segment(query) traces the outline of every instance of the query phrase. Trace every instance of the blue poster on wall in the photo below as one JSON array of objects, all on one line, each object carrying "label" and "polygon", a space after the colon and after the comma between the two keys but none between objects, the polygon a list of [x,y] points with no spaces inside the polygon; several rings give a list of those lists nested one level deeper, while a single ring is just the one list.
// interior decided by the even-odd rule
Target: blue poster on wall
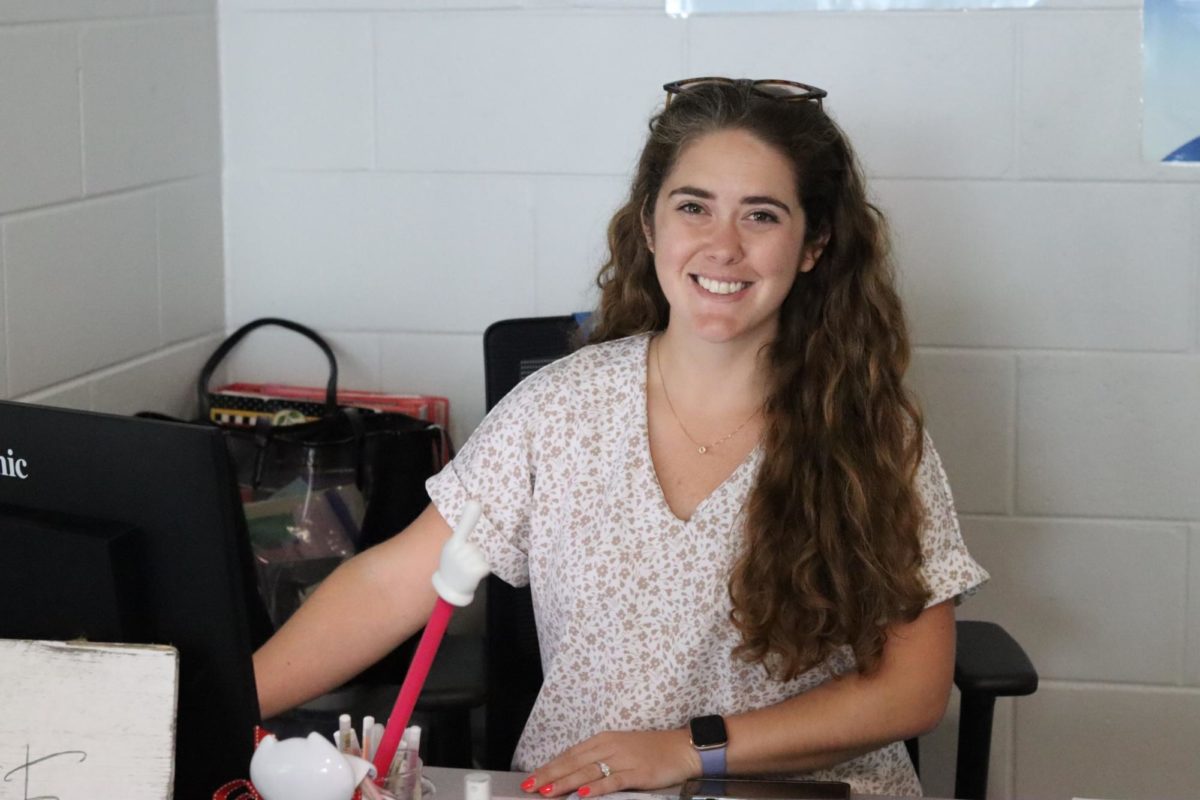
[{"label": "blue poster on wall", "polygon": [[686,17],[697,14],[772,13],[800,11],[864,11],[887,10],[958,10],[971,9],[1026,8],[1040,5],[1043,0],[666,0],[665,9],[668,14],[675,17]]},{"label": "blue poster on wall", "polygon": [[1144,0],[1144,69],[1143,152],[1146,160],[1170,163],[1200,163],[1200,0]]}]

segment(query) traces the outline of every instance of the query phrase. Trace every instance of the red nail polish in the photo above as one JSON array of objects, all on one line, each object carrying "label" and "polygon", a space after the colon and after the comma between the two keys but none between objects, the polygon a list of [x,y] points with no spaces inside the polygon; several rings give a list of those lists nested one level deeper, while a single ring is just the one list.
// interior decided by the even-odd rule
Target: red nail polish
[{"label": "red nail polish", "polygon": [[526,792],[530,791],[534,788],[536,783],[535,776],[530,775],[521,785],[520,788]]},{"label": "red nail polish", "polygon": [[538,791],[544,796],[548,796],[552,793],[554,789],[554,785],[552,782],[541,787]]},{"label": "red nail polish", "polygon": [[590,787],[585,785],[581,787],[577,790],[577,794],[581,797],[587,797],[590,793]]}]

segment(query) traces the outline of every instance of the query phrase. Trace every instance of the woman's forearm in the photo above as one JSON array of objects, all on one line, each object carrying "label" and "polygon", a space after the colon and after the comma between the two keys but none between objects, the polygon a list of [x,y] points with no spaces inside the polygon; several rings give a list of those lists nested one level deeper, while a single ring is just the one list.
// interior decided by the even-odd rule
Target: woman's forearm
[{"label": "woman's forearm", "polygon": [[437,598],[431,580],[442,547],[452,530],[432,505],[402,533],[348,561],[331,574],[286,624],[253,655],[261,714],[264,720],[339,686],[407,639],[426,622]]},{"label": "woman's forearm", "polygon": [[[849,675],[769,707],[725,717],[728,739],[726,771],[729,775],[798,774],[826,768],[932,728],[943,715],[953,674],[954,644],[954,614],[952,605],[944,603],[924,611],[914,622],[890,629],[880,667],[869,676]],[[551,797],[562,797],[586,785],[588,796],[630,789],[654,790],[701,775],[701,760],[691,744],[687,727],[669,730],[635,731],[604,731],[590,737],[537,768],[522,788]],[[597,776],[600,762],[612,769],[611,775]]]},{"label": "woman's forearm", "polygon": [[944,713],[952,682],[955,639],[953,603],[946,602],[925,610],[914,622],[892,629],[885,644],[882,663],[877,671],[866,677],[855,672],[773,706],[725,718],[729,741],[727,757],[730,774],[795,773],[827,768],[890,743],[924,733],[936,726]]}]

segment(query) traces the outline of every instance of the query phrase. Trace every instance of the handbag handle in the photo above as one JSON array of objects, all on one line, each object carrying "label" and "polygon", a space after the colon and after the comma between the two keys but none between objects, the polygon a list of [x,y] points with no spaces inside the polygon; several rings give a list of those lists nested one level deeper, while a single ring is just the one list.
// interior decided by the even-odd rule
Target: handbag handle
[{"label": "handbag handle", "polygon": [[245,336],[259,327],[270,326],[282,327],[305,336],[318,346],[324,354],[329,364],[329,378],[327,384],[323,416],[330,417],[337,413],[337,388],[338,368],[336,358],[328,343],[318,333],[303,325],[283,318],[260,318],[245,324],[224,340],[202,367],[198,381],[198,408],[200,412],[200,419],[206,422],[211,419],[211,407],[208,394],[210,380],[218,365]]}]

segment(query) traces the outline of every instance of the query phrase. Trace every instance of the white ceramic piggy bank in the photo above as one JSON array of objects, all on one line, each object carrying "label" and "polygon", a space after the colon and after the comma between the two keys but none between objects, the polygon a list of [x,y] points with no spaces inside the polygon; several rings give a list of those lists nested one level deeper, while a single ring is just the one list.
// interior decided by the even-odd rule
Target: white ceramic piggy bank
[{"label": "white ceramic piggy bank", "polygon": [[364,778],[375,776],[375,768],[366,760],[339,752],[329,740],[314,731],[306,738],[293,738],[279,741],[273,736],[267,736],[259,744],[250,764],[250,775],[252,783],[265,800],[350,800],[356,788]]}]

